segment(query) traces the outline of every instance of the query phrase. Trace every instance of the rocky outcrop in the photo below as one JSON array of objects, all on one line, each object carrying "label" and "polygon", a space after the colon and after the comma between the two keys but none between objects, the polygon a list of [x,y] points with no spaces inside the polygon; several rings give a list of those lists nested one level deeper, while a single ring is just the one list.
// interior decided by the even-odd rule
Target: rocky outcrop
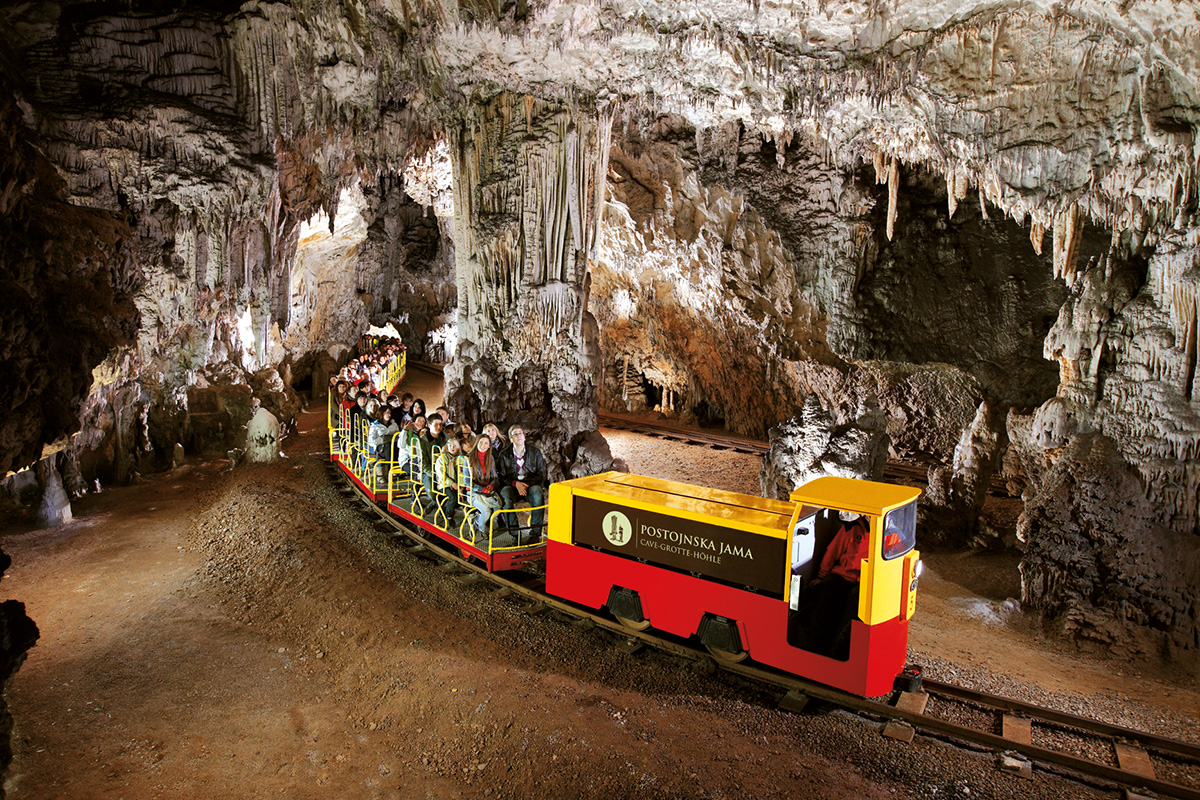
[{"label": "rocky outcrop", "polygon": [[270,462],[278,460],[280,455],[280,427],[278,419],[264,408],[259,407],[247,425],[245,451],[245,460],[254,463]]},{"label": "rocky outcrop", "polygon": [[[40,633],[34,621],[26,615],[24,604],[15,600],[0,601],[0,686],[3,690],[0,694],[0,775],[5,775],[12,760],[11,739],[14,721],[7,704],[8,691],[13,677],[25,660],[27,651],[37,643]],[[0,550],[0,575],[4,575],[11,563],[11,558]],[[4,789],[0,784],[0,798],[4,797]]]},{"label": "rocky outcrop", "polygon": [[1159,506],[1147,497],[1138,472],[1127,464],[1114,442],[1098,432],[1075,436],[1046,476],[1036,497],[1028,504],[1018,531],[1026,549],[1021,565],[1023,602],[1034,605],[1061,633],[1121,655],[1166,655],[1194,666],[1200,658],[1200,615],[1195,587],[1200,584],[1200,559],[1193,535],[1178,533],[1165,524]]},{"label": "rocky outcrop", "polygon": [[36,466],[38,481],[42,491],[42,495],[38,512],[38,523],[45,527],[56,527],[70,521],[73,517],[69,499],[63,485],[62,477],[58,470],[55,455],[39,461]]},{"label": "rocky outcrop", "polygon": [[760,476],[763,496],[787,500],[793,490],[814,479],[827,476],[837,476],[868,480],[881,480],[887,460],[889,439],[886,433],[886,419],[877,404],[870,403],[860,410],[853,424],[837,426],[832,415],[823,409],[816,395],[810,395],[804,402],[800,415],[771,429],[770,435],[771,449],[765,458]]}]

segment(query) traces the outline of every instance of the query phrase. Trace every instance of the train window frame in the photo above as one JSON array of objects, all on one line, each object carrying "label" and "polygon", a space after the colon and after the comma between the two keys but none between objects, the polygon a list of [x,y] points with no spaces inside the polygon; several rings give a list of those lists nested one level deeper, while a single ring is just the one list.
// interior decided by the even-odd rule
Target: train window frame
[{"label": "train window frame", "polygon": [[[793,574],[799,569],[804,567],[813,560],[815,553],[816,527],[816,518],[819,512],[814,511],[800,518],[793,527],[790,560],[790,568]],[[797,563],[797,545],[800,541],[802,536],[801,532],[802,528],[806,536],[812,537],[806,559],[801,563]]]},{"label": "train window frame", "polygon": [[[883,527],[883,541],[882,554],[883,560],[887,561],[902,557],[914,549],[916,528],[917,504],[915,500],[905,505],[891,510],[885,515]],[[900,535],[898,547],[889,546],[889,535],[897,533]]]}]

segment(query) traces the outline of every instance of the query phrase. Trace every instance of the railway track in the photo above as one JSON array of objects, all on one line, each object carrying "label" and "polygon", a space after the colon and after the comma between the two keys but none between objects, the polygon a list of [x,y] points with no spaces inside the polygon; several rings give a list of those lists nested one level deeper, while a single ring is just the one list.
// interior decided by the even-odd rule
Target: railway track
[{"label": "railway track", "polygon": [[[1064,772],[1075,779],[1186,800],[1200,800],[1200,745],[1125,728],[1007,698],[926,679],[920,692],[894,692],[895,703],[852,695],[761,666],[717,660],[707,651],[675,637],[661,636],[650,630],[634,630],[611,618],[545,594],[543,577],[531,573],[493,574],[391,516],[350,483],[334,481],[346,497],[358,499],[380,532],[397,534],[409,542],[403,548],[411,554],[440,562],[438,568],[466,582],[490,582],[497,596],[512,596],[526,602],[525,611],[535,614],[554,611],[572,618],[579,624],[607,629],[617,637],[619,648],[631,653],[648,646],[694,662],[708,669],[720,669],[776,691],[781,709],[799,711],[814,700],[849,710],[881,723],[883,734],[910,742],[916,733],[993,750],[1001,760],[1002,768],[1032,777],[1032,764]],[[978,723],[968,726],[948,717],[968,716]],[[1108,757],[1086,757],[1079,752],[1108,752]],[[1168,772],[1175,781],[1158,777],[1160,771]],[[331,469],[331,479],[341,471]]]},{"label": "railway track", "polygon": [[[698,431],[610,414],[599,414],[599,422],[601,426],[712,449],[732,451],[761,457],[767,455],[770,449],[769,443],[756,439],[706,431]],[[887,481],[923,487],[929,484],[929,465],[895,461],[889,461],[884,470],[883,477]],[[1011,497],[1005,479],[997,477],[990,482],[989,493],[994,496],[1006,498]]]},{"label": "railway track", "polygon": [[599,422],[600,426],[633,432],[653,437],[682,442],[688,444],[761,456],[769,453],[769,444],[760,440],[723,434],[698,431],[637,420],[610,414],[599,414]]},{"label": "railway track", "polygon": [[[770,449],[769,443],[759,439],[709,431],[702,431],[643,420],[611,413],[601,413],[598,418],[600,426],[711,449],[729,451],[762,457],[768,454]],[[890,481],[912,485],[927,486],[929,479],[929,465],[890,461],[884,469],[884,478]],[[1003,479],[994,478],[988,492],[997,497],[1010,497],[1006,483]],[[443,374],[442,366],[425,362],[410,362],[411,367],[439,375]]]}]

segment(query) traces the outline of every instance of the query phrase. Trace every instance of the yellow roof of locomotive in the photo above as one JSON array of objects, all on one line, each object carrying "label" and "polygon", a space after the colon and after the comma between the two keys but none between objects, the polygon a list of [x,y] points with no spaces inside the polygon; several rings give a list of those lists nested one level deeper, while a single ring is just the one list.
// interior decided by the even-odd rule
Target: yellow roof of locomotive
[{"label": "yellow roof of locomotive", "polygon": [[836,509],[877,516],[895,508],[908,504],[920,496],[922,490],[912,487],[840,477],[824,477],[809,482],[793,491],[789,497],[794,503]]},{"label": "yellow roof of locomotive", "polygon": [[750,527],[768,530],[759,532],[786,536],[794,507],[794,503],[650,477],[618,472],[608,472],[567,481],[573,492],[600,495],[615,501],[678,511],[693,517],[703,517],[718,523],[736,523],[741,527]]}]

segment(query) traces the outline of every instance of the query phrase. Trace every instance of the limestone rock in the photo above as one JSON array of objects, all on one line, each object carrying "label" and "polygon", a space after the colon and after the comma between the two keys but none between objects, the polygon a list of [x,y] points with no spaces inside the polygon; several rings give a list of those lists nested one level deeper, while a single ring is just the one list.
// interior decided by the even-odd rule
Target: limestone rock
[{"label": "limestone rock", "polygon": [[[27,651],[34,646],[41,636],[37,626],[26,614],[24,604],[15,600],[5,600],[0,605],[0,686],[10,687],[12,678],[26,659]],[[13,718],[9,710],[6,690],[0,697],[0,774],[5,774],[12,760],[11,737],[13,726]],[[0,577],[4,574],[11,564],[11,558],[0,550]]]},{"label": "limestone rock", "polygon": [[279,459],[280,451],[279,437],[280,433],[280,426],[279,421],[267,408],[260,407],[246,426],[246,442],[244,459],[249,462],[271,462]]},{"label": "limestone rock", "polygon": [[37,516],[39,524],[45,527],[56,527],[70,521],[72,517],[70,500],[64,489],[61,477],[56,465],[57,457],[51,456],[38,462],[36,469],[39,483],[42,489],[42,496]]},{"label": "limestone rock", "polygon": [[1200,614],[1195,587],[1200,584],[1200,559],[1192,535],[1176,533],[1163,523],[1158,506],[1146,498],[1136,470],[1126,463],[1114,442],[1099,433],[1077,436],[1052,468],[1021,518],[1018,533],[1026,546],[1021,566],[1023,607],[1036,610],[1066,635],[1117,653],[1153,655],[1166,649],[1179,658],[1200,663]]},{"label": "limestone rock", "polygon": [[1007,436],[1008,415],[1005,410],[986,400],[981,402],[970,425],[964,429],[950,465],[934,467],[930,471],[929,490],[922,501],[930,540],[951,542],[959,544],[975,537],[976,541],[987,542],[995,538],[979,521],[994,475],[1001,470],[1008,443]]},{"label": "limestone rock", "polygon": [[577,446],[575,461],[569,466],[568,473],[569,477],[574,478],[596,474],[613,469],[628,472],[628,467],[622,470],[615,464],[607,441],[599,431],[593,431]]},{"label": "limestone rock", "polygon": [[786,499],[795,488],[819,477],[836,476],[872,480],[880,479],[887,460],[888,444],[885,418],[876,405],[866,405],[852,425],[837,425],[832,416],[822,408],[816,395],[810,395],[805,401],[800,416],[774,427],[770,432],[771,450],[765,458],[760,476],[763,496]]}]

